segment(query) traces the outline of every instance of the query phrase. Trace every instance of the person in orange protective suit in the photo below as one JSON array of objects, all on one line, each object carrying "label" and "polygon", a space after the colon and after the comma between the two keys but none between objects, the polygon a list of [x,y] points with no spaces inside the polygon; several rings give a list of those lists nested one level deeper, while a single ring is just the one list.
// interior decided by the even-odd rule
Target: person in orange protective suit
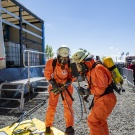
[{"label": "person in orange protective suit", "polygon": [[[69,57],[70,53],[70,49],[64,45],[62,45],[57,51],[57,60],[56,58],[48,60],[45,66],[45,70],[44,75],[45,77],[49,82],[50,83],[48,88],[49,94],[48,107],[46,113],[45,121],[46,129],[46,134],[50,134],[51,132],[50,128],[53,124],[54,118],[59,97],[60,96],[62,97],[62,101],[64,108],[64,116],[66,124],[66,129],[65,133],[68,135],[74,135],[74,131],[73,126],[74,122],[72,105],[73,101],[72,95],[73,91],[73,87],[70,83],[76,79],[71,77],[73,76],[72,75],[69,66],[69,62],[70,58]],[[56,60],[55,67],[54,69],[53,64],[54,59]]]},{"label": "person in orange protective suit", "polygon": [[[94,56],[87,52],[83,50],[78,50],[72,57],[73,61],[76,63],[79,73],[85,76],[88,83],[88,86],[87,93],[94,95],[93,103],[91,111],[88,116],[87,118],[87,122],[90,129],[90,135],[109,135],[108,127],[107,118],[110,114],[115,106],[117,101],[116,97],[113,91],[112,78],[110,71],[100,63],[101,64],[98,64],[94,67],[96,60],[93,59]],[[86,93],[85,92],[87,90],[81,87],[78,91],[79,91],[80,94]]]}]

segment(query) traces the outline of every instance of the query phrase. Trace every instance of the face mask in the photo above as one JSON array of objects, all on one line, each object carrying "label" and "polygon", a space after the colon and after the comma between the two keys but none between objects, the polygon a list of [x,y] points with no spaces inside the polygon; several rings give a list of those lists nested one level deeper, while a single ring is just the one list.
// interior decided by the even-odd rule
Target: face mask
[{"label": "face mask", "polygon": [[62,64],[67,64],[69,59],[68,57],[60,57],[59,59],[59,63]]},{"label": "face mask", "polygon": [[88,71],[89,70],[87,66],[84,62],[80,62],[82,63],[77,64],[77,67],[78,69],[81,74],[86,74]]}]

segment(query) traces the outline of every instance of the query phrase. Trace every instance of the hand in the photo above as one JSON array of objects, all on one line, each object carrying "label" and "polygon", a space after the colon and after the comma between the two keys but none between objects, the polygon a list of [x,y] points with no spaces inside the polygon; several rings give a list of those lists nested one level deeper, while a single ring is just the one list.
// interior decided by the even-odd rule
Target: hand
[{"label": "hand", "polygon": [[67,89],[71,83],[71,80],[69,78],[64,85],[59,88],[63,91]]},{"label": "hand", "polygon": [[61,92],[62,91],[66,90],[67,89],[69,85],[67,84],[66,84],[60,87]]},{"label": "hand", "polygon": [[88,97],[90,96],[88,95],[87,95],[83,97],[83,99],[85,102],[89,102]]},{"label": "hand", "polygon": [[66,85],[70,85],[72,83],[71,79],[69,79],[66,81]]},{"label": "hand", "polygon": [[65,89],[66,91],[66,86],[61,86],[63,87],[53,88],[51,90],[49,90],[55,94],[59,94],[59,93],[64,91]]},{"label": "hand", "polygon": [[51,88],[53,89],[49,90],[55,94],[58,94],[62,91],[58,88]]},{"label": "hand", "polygon": [[85,95],[91,95],[90,89],[88,88],[83,91],[85,91]]},{"label": "hand", "polygon": [[81,87],[79,88],[78,89],[78,93],[81,95],[90,95],[90,89],[88,88],[86,89],[82,87]]},{"label": "hand", "polygon": [[78,87],[78,92],[80,95],[84,95],[84,89],[85,88],[81,87],[79,89]]},{"label": "hand", "polygon": [[49,82],[52,86],[52,89],[57,89],[58,87],[58,86],[55,81],[55,79],[50,79]]}]

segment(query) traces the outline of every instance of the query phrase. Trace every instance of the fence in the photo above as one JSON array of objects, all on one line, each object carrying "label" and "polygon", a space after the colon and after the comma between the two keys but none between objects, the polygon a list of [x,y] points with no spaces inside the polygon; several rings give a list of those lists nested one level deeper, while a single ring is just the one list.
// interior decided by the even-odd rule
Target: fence
[{"label": "fence", "polygon": [[133,70],[131,69],[123,68],[119,70],[121,74],[126,80],[129,86],[132,86],[130,87],[135,88],[135,86],[133,80],[134,80],[133,75]]}]

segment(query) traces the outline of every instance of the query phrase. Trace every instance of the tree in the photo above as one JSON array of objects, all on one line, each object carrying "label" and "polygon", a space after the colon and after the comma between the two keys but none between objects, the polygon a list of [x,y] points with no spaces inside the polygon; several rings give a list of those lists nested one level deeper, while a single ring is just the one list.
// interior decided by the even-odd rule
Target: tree
[{"label": "tree", "polygon": [[47,60],[51,58],[53,58],[54,55],[52,47],[47,44],[45,49],[46,57]]}]

